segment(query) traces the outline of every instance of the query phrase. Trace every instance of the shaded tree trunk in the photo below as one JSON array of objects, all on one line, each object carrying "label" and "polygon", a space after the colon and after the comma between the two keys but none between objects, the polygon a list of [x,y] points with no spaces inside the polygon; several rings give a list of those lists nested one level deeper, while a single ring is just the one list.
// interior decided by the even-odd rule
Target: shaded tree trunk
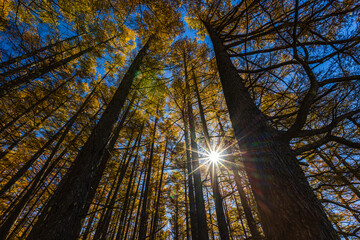
[{"label": "shaded tree trunk", "polygon": [[150,44],[150,39],[138,53],[123,78],[118,88],[103,114],[66,175],[59,185],[55,193],[44,208],[37,222],[30,233],[28,239],[46,240],[57,239],[76,239],[80,231],[83,217],[80,213],[88,210],[83,208],[88,194],[93,186],[91,184],[95,176],[101,162],[101,158],[108,142],[114,126],[118,118],[130,90],[130,88]]},{"label": "shaded tree trunk", "polygon": [[205,206],[203,191],[201,176],[199,160],[197,142],[196,144],[195,122],[193,114],[193,110],[192,105],[190,101],[190,89],[188,79],[188,74],[186,58],[184,54],[184,63],[185,79],[187,98],[186,105],[187,103],[187,111],[189,122],[190,134],[191,156],[193,172],[192,172],[194,179],[195,198],[197,215],[198,225],[198,239],[203,240],[208,240],[209,238],[208,232],[207,221]]},{"label": "shaded tree trunk", "polygon": [[245,193],[243,184],[242,183],[241,178],[239,174],[237,169],[233,169],[233,172],[236,185],[239,195],[242,207],[243,207],[244,212],[247,223],[251,234],[254,239],[262,239],[261,235],[258,229],[252,213],[251,210],[248,200]]},{"label": "shaded tree trunk", "polygon": [[163,158],[163,162],[161,170],[159,185],[159,187],[156,200],[154,217],[153,224],[151,231],[151,235],[150,239],[153,240],[155,240],[157,229],[158,223],[157,225],[158,219],[158,213],[160,201],[161,195],[162,192],[161,192],[163,180],[164,169],[165,167],[167,150],[168,140],[166,139],[164,154]]},{"label": "shaded tree trunk", "polygon": [[190,148],[190,143],[188,129],[188,123],[186,119],[185,118],[185,114],[183,114],[184,132],[185,137],[186,155],[187,176],[188,186],[189,192],[188,193],[190,209],[190,215],[191,235],[193,240],[198,239],[198,224],[196,206],[194,194],[193,184],[192,161],[190,154],[191,149]]},{"label": "shaded tree trunk", "polygon": [[[217,168],[216,164],[212,163],[211,162],[210,171],[211,184],[212,188],[215,202],[215,209],[216,213],[219,232],[221,240],[230,240],[228,227],[227,225],[223,207],[222,198],[219,187],[217,172]],[[201,123],[206,142],[208,149],[211,149],[210,137],[205,117],[204,111],[200,94],[197,84],[195,73],[192,70],[192,78],[194,83],[195,91],[197,97],[199,110],[200,114]]]},{"label": "shaded tree trunk", "polygon": [[18,77],[12,80],[8,81],[0,86],[0,97],[1,97],[7,94],[7,93],[15,88],[27,83],[37,78],[42,76],[47,73],[65,65],[78,58],[94,50],[99,46],[108,42],[116,38],[116,36],[106,40],[96,44],[96,45],[88,47],[83,50],[82,50],[77,53],[56,62],[35,70],[23,76]]},{"label": "shaded tree trunk", "polygon": [[289,239],[307,240],[311,239],[322,240],[339,239],[320,203],[316,198],[301,168],[288,143],[277,139],[277,131],[268,126],[266,119],[255,105],[243,83],[243,81],[230,59],[221,40],[209,24],[204,23],[212,41],[224,94],[231,120],[239,146],[243,153],[244,164],[257,204],[266,238],[270,240]]},{"label": "shaded tree trunk", "polygon": [[[140,222],[139,235],[139,239],[142,240],[146,239],[146,235],[148,226],[148,213],[149,209],[147,209],[150,186],[152,168],[154,151],[155,138],[158,120],[158,116],[156,116],[155,115],[155,119],[154,128],[152,133],[151,142],[150,153],[148,161],[147,172],[147,176],[145,184],[145,188],[144,192],[142,205],[141,209]],[[159,106],[158,104],[156,112],[156,115],[158,114],[158,110]]]}]

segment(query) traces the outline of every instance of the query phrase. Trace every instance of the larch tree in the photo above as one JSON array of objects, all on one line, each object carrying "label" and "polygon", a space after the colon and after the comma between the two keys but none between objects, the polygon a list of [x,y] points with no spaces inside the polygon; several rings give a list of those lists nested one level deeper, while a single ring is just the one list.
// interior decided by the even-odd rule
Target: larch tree
[{"label": "larch tree", "polygon": [[78,1],[3,0],[0,7],[0,239],[188,239],[272,239],[340,239],[351,240],[360,238],[359,143],[360,110],[359,105],[359,82],[360,4],[352,0],[240,0]]}]

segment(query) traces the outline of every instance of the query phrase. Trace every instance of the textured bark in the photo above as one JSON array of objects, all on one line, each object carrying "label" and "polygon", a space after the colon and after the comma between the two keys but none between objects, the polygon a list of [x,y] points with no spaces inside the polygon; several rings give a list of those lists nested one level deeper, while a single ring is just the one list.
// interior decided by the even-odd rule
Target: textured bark
[{"label": "textured bark", "polygon": [[251,210],[248,200],[245,193],[243,185],[241,181],[241,178],[237,170],[238,169],[233,169],[234,177],[239,195],[240,197],[241,204],[243,208],[248,227],[249,227],[252,238],[256,240],[258,239],[262,239],[261,235],[258,229],[252,213]]},{"label": "textured bark", "polygon": [[224,94],[231,120],[239,146],[243,153],[244,164],[257,204],[266,238],[270,240],[290,239],[307,240],[313,239],[322,240],[339,239],[320,203],[316,198],[304,175],[302,170],[288,143],[280,141],[276,138],[278,133],[267,125],[267,121],[252,100],[244,85],[242,80],[230,59],[220,39],[210,25],[205,23],[207,29],[213,44],[217,65]]},{"label": "textured bark", "polygon": [[150,44],[150,39],[139,52],[133,61],[109,104],[86,142],[68,172],[59,185],[55,193],[44,208],[37,222],[30,233],[28,239],[46,240],[59,239],[76,239],[80,231],[83,217],[80,213],[84,212],[83,206],[92,186],[92,182],[94,179],[101,161],[101,157],[109,140],[113,127],[117,120],[130,90],[133,81]]}]

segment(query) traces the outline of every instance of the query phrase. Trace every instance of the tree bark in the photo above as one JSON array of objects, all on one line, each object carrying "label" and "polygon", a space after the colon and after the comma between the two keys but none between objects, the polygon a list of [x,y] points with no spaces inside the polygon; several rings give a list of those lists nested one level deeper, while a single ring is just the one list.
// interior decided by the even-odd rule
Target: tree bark
[{"label": "tree bark", "polygon": [[270,240],[290,239],[307,240],[311,239],[322,240],[339,239],[320,203],[316,197],[307,181],[301,168],[288,143],[277,139],[278,132],[268,126],[266,119],[254,103],[246,89],[241,78],[229,57],[220,38],[210,25],[204,22],[212,41],[223,90],[230,117],[240,149],[243,153],[244,165],[248,175],[251,186],[255,196],[266,238]]},{"label": "tree bark", "polygon": [[83,217],[80,213],[86,211],[82,208],[85,204],[86,197],[90,190],[92,181],[101,161],[101,157],[109,140],[113,127],[117,120],[130,90],[130,88],[150,44],[151,38],[148,41],[136,56],[122,80],[118,88],[103,114],[66,175],[59,185],[55,193],[44,208],[37,222],[30,233],[28,239],[46,240],[59,239],[76,239],[80,231]]}]

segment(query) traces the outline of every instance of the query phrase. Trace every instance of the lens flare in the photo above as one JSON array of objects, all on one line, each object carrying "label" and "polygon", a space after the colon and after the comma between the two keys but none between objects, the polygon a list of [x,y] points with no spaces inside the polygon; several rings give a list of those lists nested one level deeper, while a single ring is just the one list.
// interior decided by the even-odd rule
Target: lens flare
[{"label": "lens flare", "polygon": [[220,159],[220,155],[219,153],[215,151],[211,151],[209,155],[209,160],[213,163],[217,163]]}]

